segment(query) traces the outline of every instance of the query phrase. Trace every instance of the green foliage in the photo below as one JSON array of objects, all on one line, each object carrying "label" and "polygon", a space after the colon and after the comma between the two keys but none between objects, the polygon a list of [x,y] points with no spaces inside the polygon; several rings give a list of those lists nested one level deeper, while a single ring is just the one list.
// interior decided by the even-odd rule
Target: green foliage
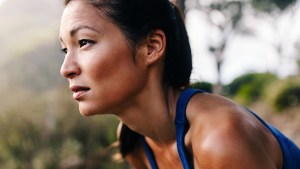
[{"label": "green foliage", "polygon": [[192,83],[191,86],[193,88],[197,89],[201,89],[207,92],[212,93],[213,91],[213,85],[211,83],[205,82],[194,82],[196,83]]},{"label": "green foliage", "polygon": [[299,84],[297,85],[291,85],[287,86],[282,90],[279,93],[276,98],[274,102],[274,108],[275,106],[276,110],[281,111],[285,109],[300,105],[300,86]]},{"label": "green foliage", "polygon": [[289,108],[294,108],[299,105],[299,95],[298,90],[300,87],[300,75],[296,75],[298,76],[294,76],[282,79],[279,79],[275,81],[270,85],[266,88],[264,90],[264,95],[263,100],[260,101],[267,103],[272,110],[278,113],[282,113],[286,112],[291,109]]},{"label": "green foliage", "polygon": [[[66,92],[66,88],[56,88],[49,91],[45,91],[39,94],[27,92],[19,93],[20,100],[9,100],[14,103],[5,102],[4,107],[0,112],[0,168],[21,169],[29,168],[34,169],[63,169],[67,168],[88,169],[96,169],[100,168],[107,169],[113,168],[120,169],[125,167],[125,163],[119,163],[111,157],[118,152],[117,147],[110,146],[116,141],[116,128],[119,120],[112,116],[103,116],[89,118],[85,118],[80,115],[76,104],[70,99],[70,93]],[[29,95],[31,97],[30,102],[26,101]],[[13,104],[15,105],[12,107],[8,105]]]},{"label": "green foliage", "polygon": [[265,89],[269,84],[277,79],[275,75],[268,73],[252,73],[244,75],[243,75],[237,78],[231,83],[227,86],[225,88],[224,94],[232,97],[236,100],[243,104],[249,104],[260,98],[263,94]]},{"label": "green foliage", "polygon": [[36,149],[42,145],[37,141],[41,139],[41,131],[30,121],[13,117],[10,117],[13,119],[6,119],[1,121],[2,127],[0,133],[0,140],[1,152],[4,159],[8,159],[14,162],[15,168],[30,168],[30,162],[33,159]]}]

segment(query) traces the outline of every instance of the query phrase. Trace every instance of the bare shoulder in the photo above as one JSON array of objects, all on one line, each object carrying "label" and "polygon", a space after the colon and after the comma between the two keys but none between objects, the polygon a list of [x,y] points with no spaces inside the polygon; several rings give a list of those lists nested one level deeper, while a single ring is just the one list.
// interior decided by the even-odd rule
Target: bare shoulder
[{"label": "bare shoulder", "polygon": [[228,168],[236,169],[235,168],[258,168],[281,168],[281,152],[278,143],[272,134],[250,113],[246,109],[226,98],[221,96],[210,94],[196,94],[191,100],[187,109],[187,117],[190,123],[190,127],[188,135],[189,144],[192,149],[196,163],[201,169]]}]

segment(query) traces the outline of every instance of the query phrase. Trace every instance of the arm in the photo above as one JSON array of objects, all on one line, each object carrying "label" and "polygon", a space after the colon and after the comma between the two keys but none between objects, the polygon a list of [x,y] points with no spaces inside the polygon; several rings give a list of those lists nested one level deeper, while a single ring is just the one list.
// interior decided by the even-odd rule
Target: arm
[{"label": "arm", "polygon": [[[192,102],[196,103],[200,100],[202,104],[199,106],[191,106],[189,110],[192,112],[189,116],[190,124],[190,136],[192,151],[194,155],[195,165],[202,169],[218,169],[222,168],[231,169],[272,169],[281,168],[282,160],[280,147],[273,135],[251,114],[235,104],[222,98],[213,96],[199,96],[197,102],[197,98]],[[201,98],[199,97],[205,97],[205,99]]]},{"label": "arm", "polygon": [[218,169],[222,168],[231,169],[275,169],[276,167],[271,157],[268,153],[267,149],[255,138],[247,138],[244,134],[234,133],[231,130],[230,133],[224,131],[217,131],[213,132],[206,137],[201,144],[195,145],[193,150],[197,164],[199,165],[201,169]]}]

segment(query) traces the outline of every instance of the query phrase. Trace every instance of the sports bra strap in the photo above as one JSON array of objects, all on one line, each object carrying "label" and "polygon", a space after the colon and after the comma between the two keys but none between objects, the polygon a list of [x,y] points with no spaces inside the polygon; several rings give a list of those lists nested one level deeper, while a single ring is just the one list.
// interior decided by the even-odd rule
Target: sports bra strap
[{"label": "sports bra strap", "polygon": [[[198,93],[202,93],[205,91],[188,88],[188,89],[184,90],[179,97],[178,102],[177,100],[176,111],[175,123],[176,129],[176,137],[177,147],[180,158],[182,164],[184,169],[191,169],[193,168],[188,159],[186,155],[186,150],[184,142],[184,138],[187,131],[189,125],[186,116],[186,109],[189,101],[194,94]],[[147,143],[143,135],[140,138],[147,157],[149,161],[150,165],[152,169],[158,169],[158,167],[153,152]]]},{"label": "sports bra strap", "polygon": [[194,94],[198,93],[202,93],[205,91],[193,89],[191,88],[187,88],[189,89],[184,90],[180,96],[177,102],[176,109],[175,126],[176,124],[176,135],[177,147],[180,158],[184,169],[191,169],[193,168],[189,161],[187,157],[186,149],[184,141],[185,135],[187,131],[188,126],[189,126],[186,115],[186,109],[189,101]]},{"label": "sports bra strap", "polygon": [[147,157],[149,161],[151,168],[152,169],[158,169],[157,163],[156,162],[155,157],[151,149],[147,143],[144,136],[140,136],[140,139],[142,143],[144,149]]}]

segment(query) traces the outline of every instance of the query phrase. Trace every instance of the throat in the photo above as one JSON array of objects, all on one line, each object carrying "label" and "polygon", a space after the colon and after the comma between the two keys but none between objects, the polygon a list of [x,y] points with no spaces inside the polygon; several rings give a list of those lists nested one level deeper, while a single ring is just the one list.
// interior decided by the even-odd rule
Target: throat
[{"label": "throat", "polygon": [[175,125],[173,121],[171,121],[166,123],[160,122],[162,123],[157,122],[152,123],[152,125],[146,126],[147,127],[143,129],[145,130],[141,130],[141,133],[145,138],[147,142],[151,143],[151,145],[159,147],[169,147],[175,143],[176,143],[176,130]]}]

